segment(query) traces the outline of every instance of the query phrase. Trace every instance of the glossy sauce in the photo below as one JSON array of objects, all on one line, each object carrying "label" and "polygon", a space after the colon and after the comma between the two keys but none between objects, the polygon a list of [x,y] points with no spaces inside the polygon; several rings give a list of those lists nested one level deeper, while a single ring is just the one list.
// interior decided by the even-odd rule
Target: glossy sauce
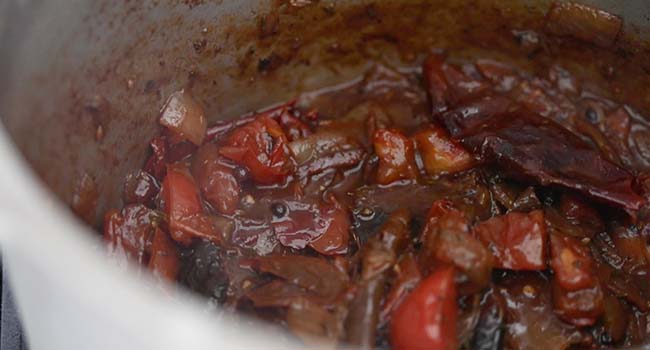
[{"label": "glossy sauce", "polygon": [[[143,169],[128,178],[124,193],[125,209],[108,213],[103,231],[114,256],[148,265],[160,279],[174,280],[225,307],[281,324],[304,343],[349,344],[364,347],[511,349],[590,349],[646,343],[650,293],[647,282],[650,267],[647,172],[650,168],[650,123],[635,109],[604,96],[556,62],[538,75],[506,62],[484,57],[459,59],[449,51],[428,55],[421,66],[401,70],[376,61],[362,78],[339,87],[301,95],[294,101],[206,128],[189,117],[164,131],[151,142],[153,154]],[[608,45],[613,28],[595,39],[597,45]],[[557,33],[581,35],[559,25]],[[563,17],[569,9],[554,9],[553,15]],[[439,330],[438,337],[426,332],[431,326]],[[192,100],[192,114],[203,117]],[[610,19],[601,25],[617,27]]]}]

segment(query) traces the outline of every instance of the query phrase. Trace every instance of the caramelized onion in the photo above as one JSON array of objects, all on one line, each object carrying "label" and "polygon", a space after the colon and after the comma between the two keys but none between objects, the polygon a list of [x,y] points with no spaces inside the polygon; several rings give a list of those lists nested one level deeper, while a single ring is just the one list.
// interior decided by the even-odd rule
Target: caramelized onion
[{"label": "caramelized onion", "polygon": [[181,138],[186,139],[197,145],[201,145],[206,135],[207,123],[203,107],[192,97],[190,93],[184,90],[180,90],[171,94],[162,110],[160,120],[160,124],[164,126]]},{"label": "caramelized onion", "polygon": [[611,47],[615,42],[622,28],[623,20],[619,17],[610,13],[586,5],[570,2],[555,2],[552,7],[547,16],[546,30],[551,33],[560,36],[568,36],[594,44],[606,48]]}]

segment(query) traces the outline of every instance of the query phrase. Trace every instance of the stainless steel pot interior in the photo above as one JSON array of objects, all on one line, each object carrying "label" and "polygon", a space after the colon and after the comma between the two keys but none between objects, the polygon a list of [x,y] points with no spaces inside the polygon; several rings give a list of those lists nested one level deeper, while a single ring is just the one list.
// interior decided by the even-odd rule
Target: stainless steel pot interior
[{"label": "stainless steel pot interior", "polygon": [[[8,135],[34,171],[65,206],[69,204],[76,185],[83,174],[91,175],[98,187],[99,199],[95,213],[96,225],[107,208],[119,205],[123,177],[129,172],[141,167],[147,153],[147,142],[156,133],[159,109],[168,93],[190,84],[196,97],[203,102],[211,121],[225,119],[293,97],[296,91],[307,91],[349,80],[364,68],[363,52],[398,65],[412,65],[417,56],[408,50],[429,46],[455,48],[446,38],[470,24],[484,30],[497,29],[472,22],[473,11],[485,10],[510,21],[512,26],[523,28],[529,25],[527,17],[516,17],[518,13],[541,14],[549,7],[549,1],[497,1],[483,0],[469,3],[464,1],[402,1],[413,6],[424,6],[424,21],[434,19],[438,25],[422,26],[417,11],[387,14],[379,20],[368,12],[373,1],[298,1],[146,0],[142,1],[26,0],[6,0],[0,3],[0,117]],[[650,1],[590,0],[586,1],[625,18],[627,32],[650,38]],[[70,237],[48,247],[47,255],[72,254],[62,241],[82,248],[79,227],[69,224],[58,212],[48,224],[65,228]],[[67,276],[104,265],[99,255],[80,255],[81,266],[70,264]],[[397,35],[399,44],[368,39],[367,33],[407,32],[411,37]],[[24,235],[32,243],[49,232],[31,230]],[[59,329],[42,322],[33,332],[53,332]],[[4,179],[20,176],[18,167],[8,167]],[[57,264],[39,270],[44,281]],[[21,191],[19,185],[4,184],[6,191]],[[74,296],[93,292],[89,290],[62,293]],[[36,264],[46,264],[49,258],[31,259]],[[22,206],[21,216],[28,217],[30,208]],[[50,334],[45,334],[38,344],[45,345]],[[37,253],[25,248],[21,253],[26,256]],[[30,192],[28,200],[44,199]],[[283,25],[265,28],[279,19]],[[101,308],[88,308],[94,312],[109,312]],[[125,292],[123,300],[127,302],[133,296]],[[342,10],[349,5],[357,9],[349,12]],[[43,296],[32,293],[23,300]],[[291,4],[312,3],[304,7],[296,7]],[[22,290],[29,295],[25,279]],[[407,50],[395,48],[405,43]],[[77,319],[89,316],[79,312]],[[54,314],[54,307],[43,314]],[[55,344],[71,344],[63,340]]]}]

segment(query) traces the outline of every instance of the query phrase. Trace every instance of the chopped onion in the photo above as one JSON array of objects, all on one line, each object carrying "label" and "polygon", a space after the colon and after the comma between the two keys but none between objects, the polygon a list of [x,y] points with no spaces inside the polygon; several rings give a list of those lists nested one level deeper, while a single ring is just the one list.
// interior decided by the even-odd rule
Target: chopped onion
[{"label": "chopped onion", "polygon": [[182,138],[188,140],[197,145],[201,145],[205,137],[207,128],[207,123],[203,107],[185,90],[181,90],[174,93],[170,96],[162,110],[159,123]]}]

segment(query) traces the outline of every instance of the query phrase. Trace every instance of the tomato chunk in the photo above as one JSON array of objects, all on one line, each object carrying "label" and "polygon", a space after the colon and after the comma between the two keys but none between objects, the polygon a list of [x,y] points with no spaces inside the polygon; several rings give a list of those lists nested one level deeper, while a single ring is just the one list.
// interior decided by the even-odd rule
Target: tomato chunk
[{"label": "tomato chunk", "polygon": [[379,166],[377,172],[377,183],[384,185],[400,180],[411,179],[416,179],[418,175],[413,146],[413,142],[405,136],[399,131],[391,129],[380,129],[375,132],[374,137],[374,144],[375,152],[379,158]]},{"label": "tomato chunk", "polygon": [[450,138],[445,131],[436,126],[432,126],[417,133],[414,137],[418,149],[422,157],[426,172],[430,175],[434,175],[442,173],[454,173],[468,169],[473,166],[473,157],[458,143]]},{"label": "tomato chunk", "polygon": [[174,281],[178,274],[180,266],[178,251],[172,240],[168,236],[166,233],[159,229],[156,229],[152,241],[151,256],[149,262],[149,268],[156,277],[170,281]]},{"label": "tomato chunk", "polygon": [[594,285],[596,281],[595,272],[593,266],[593,262],[587,246],[583,245],[579,240],[573,237],[562,235],[552,234],[550,238],[551,246],[551,257],[550,264],[554,272],[555,278],[562,288],[573,291],[580,289],[587,288]]},{"label": "tomato chunk", "polygon": [[393,348],[399,350],[415,350],[419,349],[434,350],[449,350],[458,348],[457,329],[458,308],[456,298],[455,273],[453,267],[445,266],[438,269],[428,277],[397,307],[392,316],[392,322],[390,328],[390,337]]},{"label": "tomato chunk", "polygon": [[260,184],[269,185],[284,182],[294,169],[287,145],[288,139],[279,124],[273,119],[266,115],[261,115],[252,121],[232,131],[226,139],[220,149],[220,154],[229,159],[248,168],[254,181]]},{"label": "tomato chunk", "polygon": [[169,167],[167,174],[163,183],[163,191],[169,224],[171,237],[177,242],[186,246],[190,245],[193,237],[199,237],[208,239],[219,242],[221,240],[222,232],[220,223],[217,219],[204,214],[201,205],[198,189],[192,177],[183,169],[173,167]]},{"label": "tomato chunk", "polygon": [[233,168],[227,164],[219,155],[219,151],[216,145],[211,143],[207,143],[199,149],[193,160],[192,167],[193,173],[197,181],[202,194],[207,201],[212,205],[215,210],[223,214],[233,215],[238,206],[240,195],[240,185],[235,177]]},{"label": "tomato chunk", "polygon": [[543,211],[537,210],[529,213],[512,212],[502,216],[492,218],[477,225],[475,231],[481,241],[488,246],[495,260],[495,267],[504,269],[517,270],[541,270],[546,268],[546,256],[547,234]]}]

